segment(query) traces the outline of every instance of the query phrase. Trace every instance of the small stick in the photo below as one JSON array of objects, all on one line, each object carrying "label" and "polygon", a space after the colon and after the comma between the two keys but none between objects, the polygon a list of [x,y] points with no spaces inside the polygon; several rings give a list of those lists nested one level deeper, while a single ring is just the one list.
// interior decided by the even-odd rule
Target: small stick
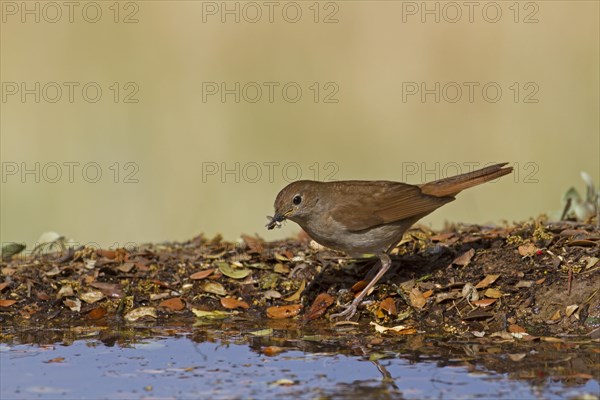
[{"label": "small stick", "polygon": [[569,297],[571,293],[572,277],[573,272],[572,271],[572,266],[569,266],[568,275],[568,295]]}]

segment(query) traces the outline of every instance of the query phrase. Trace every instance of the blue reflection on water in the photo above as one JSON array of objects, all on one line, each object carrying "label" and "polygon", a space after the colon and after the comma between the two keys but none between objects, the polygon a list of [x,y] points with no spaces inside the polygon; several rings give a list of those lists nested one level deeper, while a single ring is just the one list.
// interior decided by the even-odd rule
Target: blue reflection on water
[{"label": "blue reflection on water", "polygon": [[[531,386],[528,382],[512,380],[501,374],[470,373],[466,367],[445,366],[441,368],[432,362],[410,363],[406,360],[393,358],[379,361],[379,365],[359,357],[332,354],[306,353],[299,351],[288,351],[272,357],[254,352],[246,345],[210,343],[196,343],[184,337],[171,337],[143,341],[129,347],[108,347],[97,341],[77,341],[69,346],[0,345],[0,399],[120,399],[143,398],[279,398],[286,396],[313,398],[318,395],[347,397],[359,391],[365,395],[391,392],[406,398],[475,398],[561,398],[584,393],[597,394],[600,390],[597,380],[589,380],[585,385],[574,388],[566,388],[558,383],[550,383],[539,389]],[[379,367],[383,367],[392,379],[385,380]]]}]

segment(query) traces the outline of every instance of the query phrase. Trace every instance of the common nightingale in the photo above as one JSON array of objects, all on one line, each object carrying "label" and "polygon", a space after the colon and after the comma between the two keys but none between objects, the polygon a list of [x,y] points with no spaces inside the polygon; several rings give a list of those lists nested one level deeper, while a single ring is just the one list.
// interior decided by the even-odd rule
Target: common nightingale
[{"label": "common nightingale", "polygon": [[332,318],[345,317],[349,319],[354,315],[359,304],[390,267],[391,260],[388,254],[402,238],[406,230],[417,221],[443,205],[454,200],[456,195],[463,190],[495,179],[512,172],[512,167],[502,168],[508,163],[501,163],[471,172],[419,185],[415,185],[390,181],[360,181],[356,180],[325,182],[303,180],[290,183],[278,193],[274,204],[275,214],[266,225],[268,229],[279,227],[282,221],[288,219],[300,225],[312,239],[324,246],[345,252],[352,257],[367,253],[377,254],[382,265],[375,276],[345,310],[331,316]]}]

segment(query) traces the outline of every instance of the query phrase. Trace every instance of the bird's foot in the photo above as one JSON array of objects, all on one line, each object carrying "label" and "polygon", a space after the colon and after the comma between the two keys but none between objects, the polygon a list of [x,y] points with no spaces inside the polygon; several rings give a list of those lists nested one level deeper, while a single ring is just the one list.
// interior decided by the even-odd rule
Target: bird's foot
[{"label": "bird's foot", "polygon": [[350,305],[346,306],[346,307],[343,311],[339,313],[333,314],[329,317],[332,319],[343,318],[347,320],[349,320],[356,313],[357,309],[357,305],[355,301],[353,301]]}]

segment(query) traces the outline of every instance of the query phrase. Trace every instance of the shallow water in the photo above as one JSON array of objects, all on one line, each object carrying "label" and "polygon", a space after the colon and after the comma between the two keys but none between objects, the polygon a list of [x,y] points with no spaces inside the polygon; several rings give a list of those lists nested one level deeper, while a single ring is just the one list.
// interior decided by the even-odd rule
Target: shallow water
[{"label": "shallow water", "polygon": [[374,334],[368,326],[351,326],[334,330],[330,327],[308,329],[292,324],[273,324],[269,332],[240,329],[240,324],[217,323],[204,326],[107,326],[40,329],[32,327],[9,334],[4,330],[0,354],[1,377],[0,399],[165,399],[208,398],[212,399],[263,398],[365,398],[448,399],[473,398],[535,399],[594,398],[600,391],[598,372],[600,353],[596,342],[551,343],[541,342],[521,343],[480,340],[454,342],[450,339],[413,335],[403,337]]}]

